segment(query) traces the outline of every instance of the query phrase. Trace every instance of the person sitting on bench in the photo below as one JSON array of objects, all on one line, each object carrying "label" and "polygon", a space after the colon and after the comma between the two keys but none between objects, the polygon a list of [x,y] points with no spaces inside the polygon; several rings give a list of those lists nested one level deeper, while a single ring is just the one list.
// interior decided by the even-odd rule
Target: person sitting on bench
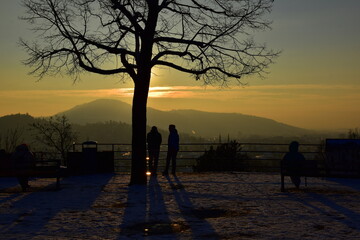
[{"label": "person sitting on bench", "polygon": [[290,143],[289,148],[289,152],[284,155],[283,160],[286,170],[291,173],[290,177],[292,182],[295,186],[297,188],[299,188],[301,181],[299,173],[302,167],[302,164],[305,160],[304,155],[298,152],[299,147],[299,143],[296,141],[294,141]]},{"label": "person sitting on bench", "polygon": [[31,171],[35,166],[35,160],[34,156],[30,150],[29,149],[28,145],[24,144],[22,144],[16,147],[14,152],[11,156],[11,159],[14,169],[18,171],[19,171],[23,172],[17,177],[23,191],[27,191],[25,190],[30,187],[28,183],[28,176],[26,176],[26,171]]}]

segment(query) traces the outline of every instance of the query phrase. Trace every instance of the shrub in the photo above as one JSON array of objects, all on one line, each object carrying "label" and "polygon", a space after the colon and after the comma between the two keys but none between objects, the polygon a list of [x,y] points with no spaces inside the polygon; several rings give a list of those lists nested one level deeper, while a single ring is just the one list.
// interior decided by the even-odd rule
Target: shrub
[{"label": "shrub", "polygon": [[247,155],[241,153],[241,144],[234,140],[217,146],[216,151],[212,145],[209,150],[205,150],[204,154],[196,159],[196,164],[194,167],[194,171],[200,172],[205,171],[238,171],[242,170],[242,160],[248,159]]}]

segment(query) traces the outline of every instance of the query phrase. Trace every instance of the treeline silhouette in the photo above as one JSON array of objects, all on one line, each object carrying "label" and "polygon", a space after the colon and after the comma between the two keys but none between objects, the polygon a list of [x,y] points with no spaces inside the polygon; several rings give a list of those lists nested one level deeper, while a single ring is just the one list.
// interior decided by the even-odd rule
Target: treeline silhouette
[{"label": "treeline silhouette", "polygon": [[[47,147],[36,141],[34,135],[35,133],[31,126],[34,123],[42,120],[39,118],[35,118],[28,114],[14,114],[0,117],[0,148],[10,151],[19,144],[26,143],[30,145],[33,151],[46,151]],[[117,121],[108,121],[104,122],[82,124],[72,124],[73,130],[77,135],[77,142],[92,141],[96,141],[100,143],[131,143],[132,135],[131,126],[132,125]],[[206,140],[200,137],[195,137],[184,133],[180,133],[183,142],[205,142]],[[168,130],[159,129],[159,131],[164,137],[168,135]],[[148,126],[149,131],[152,126]]]},{"label": "treeline silhouette", "polygon": [[[34,132],[31,128],[31,124],[37,121],[40,121],[40,118],[35,118],[28,114],[13,114],[0,117],[0,149],[9,149],[14,148],[17,144],[26,143],[30,145],[33,151],[45,151],[46,147],[35,141]],[[235,138],[231,135],[223,136],[219,134],[215,137],[209,138],[205,138],[183,133],[181,128],[179,128],[181,143],[220,142],[224,143],[236,139],[239,143],[248,142],[281,143],[288,143],[291,141],[296,140],[302,143],[319,143],[325,138],[347,138],[347,132],[321,132],[299,136],[284,136],[280,135],[276,136],[266,136],[256,135],[240,138]],[[72,123],[73,130],[78,134],[77,142],[81,143],[81,142],[90,140],[99,142],[100,143],[131,143],[131,125],[120,121],[105,121],[103,122],[80,124],[76,124]],[[159,132],[165,137],[168,135],[168,131],[164,129],[159,128]],[[152,126],[148,126],[148,132]]]}]

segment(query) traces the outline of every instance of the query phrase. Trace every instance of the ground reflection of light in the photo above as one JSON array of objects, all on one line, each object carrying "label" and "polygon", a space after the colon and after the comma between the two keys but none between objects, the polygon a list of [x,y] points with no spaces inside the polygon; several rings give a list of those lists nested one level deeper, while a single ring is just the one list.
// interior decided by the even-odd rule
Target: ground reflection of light
[{"label": "ground reflection of light", "polygon": [[[150,176],[151,174],[150,170],[149,172],[148,170],[146,173],[147,176]],[[149,161],[149,157],[146,157],[146,161]]]}]

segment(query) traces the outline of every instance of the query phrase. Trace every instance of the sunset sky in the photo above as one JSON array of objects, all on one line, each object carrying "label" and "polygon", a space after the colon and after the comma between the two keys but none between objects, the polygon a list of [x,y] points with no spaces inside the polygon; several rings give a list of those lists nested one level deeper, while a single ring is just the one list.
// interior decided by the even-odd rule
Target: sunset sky
[{"label": "sunset sky", "polygon": [[[155,69],[152,81],[152,85],[148,106],[162,110],[181,109],[193,109],[217,112],[234,112],[264,117],[295,126],[313,129],[346,129],[360,127],[360,0],[276,0],[272,11],[267,18],[273,20],[272,30],[254,36],[256,41],[266,43],[269,48],[282,51],[281,55],[269,69],[269,73],[262,79],[254,76],[243,80],[248,86],[231,85],[228,89],[214,86],[205,86],[200,82],[195,81],[191,76],[166,69]],[[0,0],[0,67],[0,116],[17,113],[28,113],[34,116],[49,116],[77,105],[101,98],[116,99],[131,103],[132,91],[132,81],[123,82],[115,77],[90,74],[83,74],[80,80],[74,84],[72,78],[68,76],[46,77],[40,81],[26,73],[31,70],[20,62],[28,57],[18,43],[20,37],[29,40],[34,40],[36,35],[29,31],[30,26],[17,18],[24,13],[20,0]]]}]

